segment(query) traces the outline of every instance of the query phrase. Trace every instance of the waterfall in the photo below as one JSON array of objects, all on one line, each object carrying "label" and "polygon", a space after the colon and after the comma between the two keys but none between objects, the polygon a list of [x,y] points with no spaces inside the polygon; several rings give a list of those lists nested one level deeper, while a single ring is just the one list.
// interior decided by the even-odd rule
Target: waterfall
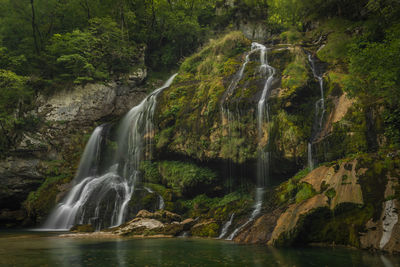
[{"label": "waterfall", "polygon": [[266,189],[258,187],[260,188],[256,188],[256,199],[253,209],[253,211],[249,219],[242,225],[237,228],[230,234],[226,240],[233,240],[234,237],[243,229],[249,224],[260,214],[263,202],[264,192],[265,194],[265,190]]},{"label": "waterfall", "polygon": [[237,234],[260,214],[263,202],[265,191],[265,187],[268,182],[269,178],[270,153],[263,148],[261,144],[261,139],[263,138],[264,132],[263,128],[265,120],[269,123],[270,122],[268,100],[269,94],[276,70],[268,64],[267,49],[264,45],[253,42],[251,47],[251,51],[260,51],[260,65],[259,70],[261,77],[265,79],[265,82],[262,93],[257,105],[257,124],[259,144],[257,151],[258,155],[257,164],[257,186],[255,194],[255,203],[252,214],[246,223],[235,229],[227,239],[228,240],[232,240]]},{"label": "waterfall", "polygon": [[104,138],[105,124],[100,126],[96,127],[94,131],[89,139],[82,155],[80,163],[74,181],[78,182],[84,178],[87,177],[96,175],[98,172],[98,168],[100,161],[101,144]]},{"label": "waterfall", "polygon": [[308,167],[310,171],[314,169],[314,165],[312,153],[312,145],[310,141],[308,144]]},{"label": "waterfall", "polygon": [[221,233],[218,238],[219,239],[220,239],[226,236],[231,225],[232,224],[235,213],[232,213],[232,214],[230,218],[224,225],[221,231]]},{"label": "waterfall", "polygon": [[132,108],[122,120],[118,129],[118,137],[116,141],[118,147],[112,160],[106,164],[106,173],[99,173],[98,169],[100,160],[102,137],[104,133],[104,126],[97,127],[89,140],[81,159],[78,171],[73,182],[74,186],[63,200],[50,215],[44,226],[45,229],[69,230],[74,224],[91,224],[98,230],[105,227],[116,226],[126,221],[127,208],[139,178],[139,169],[140,161],[151,152],[151,145],[150,140],[154,132],[153,118],[158,96],[162,91],[170,86],[177,74],[173,74],[163,86],[157,89],[144,99],[139,105]]},{"label": "waterfall", "polygon": [[308,60],[310,64],[313,75],[318,81],[320,89],[320,99],[317,100],[315,104],[315,115],[313,127],[311,137],[307,147],[308,151],[308,167],[311,171],[314,167],[314,160],[312,154],[312,146],[318,134],[322,128],[322,125],[325,112],[324,87],[323,77],[317,73],[317,70],[315,65],[315,61],[311,54],[309,52],[308,54]]},{"label": "waterfall", "polygon": [[[233,95],[238,85],[242,79],[244,74],[245,69],[247,65],[250,61],[250,56],[257,50],[252,47],[251,51],[246,54],[245,59],[242,65],[238,71],[233,77],[230,84],[227,89],[224,93],[221,100],[220,104],[221,120],[221,125],[226,127],[227,133],[227,138],[230,139],[232,138],[232,125],[235,119],[239,120],[240,116],[239,115],[238,107],[237,106],[236,114],[231,112],[226,104],[227,100]],[[233,173],[232,169],[233,161],[230,159],[228,159],[228,163],[229,167],[228,172],[230,180],[229,182],[229,186],[232,186],[232,178]]]},{"label": "waterfall", "polygon": [[[165,204],[164,199],[161,195],[157,193],[158,199],[159,199],[158,204],[158,209],[160,209],[160,210],[165,208]],[[144,189],[150,193],[154,193],[155,192],[151,189],[147,187],[144,187]]]}]

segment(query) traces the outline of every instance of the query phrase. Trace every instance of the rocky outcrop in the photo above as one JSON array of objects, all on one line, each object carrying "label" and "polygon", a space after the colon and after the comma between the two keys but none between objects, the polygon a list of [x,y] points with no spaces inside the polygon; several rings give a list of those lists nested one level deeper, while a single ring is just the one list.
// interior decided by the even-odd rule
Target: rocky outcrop
[{"label": "rocky outcrop", "polygon": [[366,231],[361,234],[360,240],[362,247],[369,249],[380,250],[391,252],[400,252],[400,226],[398,218],[399,214],[398,208],[400,204],[399,199],[391,199],[396,194],[395,190],[399,185],[398,179],[389,177],[385,192],[385,199],[388,199],[382,203],[382,212],[378,220],[374,221],[373,219],[369,220],[366,225]]},{"label": "rocky outcrop", "polygon": [[277,224],[278,219],[282,213],[282,210],[279,208],[271,212],[264,214],[255,220],[253,224],[246,228],[241,231],[233,240],[238,243],[255,244],[262,244],[266,245],[266,242],[271,239],[271,236]]},{"label": "rocky outcrop", "polygon": [[[49,122],[70,123],[78,125],[89,125],[94,122],[101,120],[109,116],[122,116],[134,106],[138,104],[146,95],[146,90],[143,88],[125,86],[122,82],[113,82],[108,84],[88,84],[84,86],[80,86],[76,87],[71,90],[65,90],[57,93],[49,97],[40,96],[38,99],[38,116]],[[146,76],[146,72],[141,71],[143,76],[137,79],[143,80]]]},{"label": "rocky outcrop", "polygon": [[26,197],[31,190],[37,188],[43,182],[43,178],[40,172],[40,161],[37,159],[22,159],[10,157],[5,160],[0,162],[0,209],[9,209],[13,210],[19,208],[21,203]]},{"label": "rocky outcrop", "polygon": [[196,224],[192,227],[190,231],[191,235],[195,236],[204,237],[217,237],[219,233],[220,226],[216,221],[211,219],[212,220],[207,220]]},{"label": "rocky outcrop", "polygon": [[188,230],[194,224],[194,220],[189,218],[181,222],[181,217],[177,214],[167,211],[163,210],[159,210],[153,213],[146,210],[139,211],[134,219],[118,227],[109,230],[114,234],[121,236],[176,236],[183,232]]},{"label": "rocky outcrop", "polygon": [[400,229],[398,209],[399,205],[399,159],[394,156],[363,155],[355,159],[347,160],[327,166],[322,166],[303,176],[296,176],[276,189],[277,204],[286,207],[265,213],[240,232],[234,240],[241,243],[259,243],[277,246],[311,243],[322,243],[348,245],[360,248],[386,251],[391,252],[400,252]]},{"label": "rocky outcrop", "polygon": [[[12,156],[0,161],[0,225],[6,225],[21,224],[21,219],[29,217],[26,223],[33,224],[42,221],[53,205],[61,198],[63,193],[69,187],[62,185],[69,182],[73,177],[86,141],[85,136],[89,135],[97,125],[119,118],[140,102],[146,95],[146,88],[143,83],[147,75],[147,70],[143,67],[124,77],[106,84],[88,84],[56,92],[52,95],[41,95],[37,96],[34,109],[29,114],[37,118],[36,127],[24,132],[17,141],[14,148],[9,152]],[[30,199],[26,199],[31,192]],[[23,214],[27,211],[29,216]]]}]

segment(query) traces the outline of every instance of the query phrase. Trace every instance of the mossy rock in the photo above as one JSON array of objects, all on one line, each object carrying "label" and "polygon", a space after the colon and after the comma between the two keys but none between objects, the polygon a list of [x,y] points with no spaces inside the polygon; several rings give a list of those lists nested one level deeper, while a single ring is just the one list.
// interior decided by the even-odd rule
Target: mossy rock
[{"label": "mossy rock", "polygon": [[87,233],[94,232],[95,230],[93,226],[89,224],[83,225],[78,225],[80,224],[73,226],[70,230],[71,232],[82,233]]},{"label": "mossy rock", "polygon": [[300,171],[293,177],[286,182],[282,183],[276,190],[277,199],[279,204],[285,204],[298,203],[310,198],[316,194],[315,190],[308,184],[300,181],[309,173],[309,169],[307,168]]},{"label": "mossy rock", "polygon": [[26,200],[23,205],[27,212],[29,217],[36,223],[42,222],[47,216],[52,209],[56,204],[57,197],[61,192],[60,188],[61,186],[71,181],[71,177],[67,175],[61,175],[59,176],[46,178],[43,184],[35,191],[31,192]]},{"label": "mossy rock", "polygon": [[217,237],[219,233],[220,227],[221,226],[214,221],[207,221],[205,222],[199,223],[193,226],[190,232],[192,236],[205,237]]},{"label": "mossy rock", "polygon": [[218,180],[215,172],[208,168],[200,167],[192,163],[188,163],[175,161],[163,161],[158,163],[158,169],[163,183],[184,195],[189,196],[194,195],[199,192],[205,192],[209,190],[212,186],[216,184]]}]

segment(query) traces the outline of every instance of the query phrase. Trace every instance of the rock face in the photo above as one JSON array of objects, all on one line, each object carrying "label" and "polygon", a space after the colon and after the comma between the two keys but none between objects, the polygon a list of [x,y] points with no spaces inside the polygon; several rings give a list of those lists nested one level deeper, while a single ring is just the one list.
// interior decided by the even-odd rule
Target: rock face
[{"label": "rock face", "polygon": [[43,181],[42,175],[40,172],[40,161],[37,159],[19,159],[10,157],[5,160],[0,162],[0,222],[6,224],[11,223],[14,221],[23,219],[23,213],[20,212],[21,204],[26,198],[30,191],[39,187]]},{"label": "rock face", "polygon": [[268,30],[266,24],[263,22],[256,22],[252,21],[252,22],[241,21],[238,26],[238,29],[248,38],[252,40],[263,41],[267,39],[268,37]]},{"label": "rock face", "polygon": [[[140,102],[146,95],[146,88],[142,86],[147,74],[146,68],[140,68],[123,79],[114,81],[107,84],[88,84],[60,91],[50,96],[39,95],[36,100],[35,108],[31,111],[31,115],[37,116],[39,122],[36,128],[22,134],[15,147],[10,153],[12,156],[0,161],[0,225],[22,224],[21,220],[28,217],[23,213],[27,211],[30,219],[25,223],[34,224],[43,220],[49,210],[69,187],[62,185],[69,182],[73,177],[86,141],[84,136],[88,136],[97,125],[119,118]],[[30,199],[26,199],[31,192]],[[35,192],[40,187],[39,191]]]},{"label": "rock face", "polygon": [[[398,219],[399,215],[398,210],[400,203],[398,199],[390,199],[382,203],[382,212],[378,220],[369,220],[366,225],[366,231],[361,235],[360,240],[362,247],[370,249],[378,250],[382,250],[390,252],[400,252],[400,224],[398,223]],[[389,178],[385,193],[385,199],[392,198],[396,192],[395,192],[394,188],[398,187],[398,179]]]},{"label": "rock face", "polygon": [[[102,84],[88,84],[84,86],[79,86],[74,88],[70,91],[62,91],[48,98],[40,97],[38,111],[39,116],[47,121],[52,122],[74,123],[80,125],[85,124],[89,124],[93,122],[98,121],[108,116],[122,116],[134,106],[138,104],[146,95],[145,90],[140,88],[131,88],[127,85],[123,85],[113,82],[106,85]],[[146,74],[144,71],[142,75]]]},{"label": "rock face", "polygon": [[[310,243],[322,243],[348,245],[360,248],[386,251],[391,252],[400,252],[400,229],[398,209],[400,204],[399,198],[398,166],[400,162],[398,158],[379,157],[378,155],[365,155],[356,159],[344,161],[330,166],[322,166],[318,168],[301,178],[293,178],[276,189],[277,198],[281,205],[287,206],[283,209],[277,209],[272,212],[264,213],[249,226],[241,231],[234,240],[241,243],[259,243],[277,246]],[[305,190],[311,186],[312,190]]]},{"label": "rock face", "polygon": [[162,210],[157,211],[153,213],[146,210],[142,210],[137,213],[136,218],[122,225],[110,230],[114,234],[124,236],[176,236],[186,230],[193,225],[193,219],[188,219],[180,223],[181,217],[180,215],[168,211]]},{"label": "rock face", "polygon": [[282,214],[282,210],[277,209],[273,211],[265,214],[264,214],[254,221],[254,224],[240,232],[234,239],[234,241],[239,243],[258,244],[262,244],[266,245],[266,242],[271,239],[271,236],[277,223],[278,218]]}]

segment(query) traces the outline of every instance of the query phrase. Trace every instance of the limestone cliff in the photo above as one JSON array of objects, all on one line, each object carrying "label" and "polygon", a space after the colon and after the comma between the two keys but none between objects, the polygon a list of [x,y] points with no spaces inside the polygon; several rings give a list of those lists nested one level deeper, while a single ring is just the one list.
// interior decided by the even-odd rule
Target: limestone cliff
[{"label": "limestone cliff", "polygon": [[74,176],[82,152],[86,141],[96,125],[111,121],[119,118],[142,100],[146,95],[146,87],[142,87],[147,74],[146,69],[140,68],[123,80],[115,81],[105,84],[88,84],[62,90],[51,95],[38,95],[30,114],[37,118],[38,122],[35,128],[24,132],[6,158],[0,161],[0,179],[1,183],[0,192],[0,224],[10,225],[25,223],[29,224],[41,222],[43,218],[61,197],[68,188],[68,184]]}]

